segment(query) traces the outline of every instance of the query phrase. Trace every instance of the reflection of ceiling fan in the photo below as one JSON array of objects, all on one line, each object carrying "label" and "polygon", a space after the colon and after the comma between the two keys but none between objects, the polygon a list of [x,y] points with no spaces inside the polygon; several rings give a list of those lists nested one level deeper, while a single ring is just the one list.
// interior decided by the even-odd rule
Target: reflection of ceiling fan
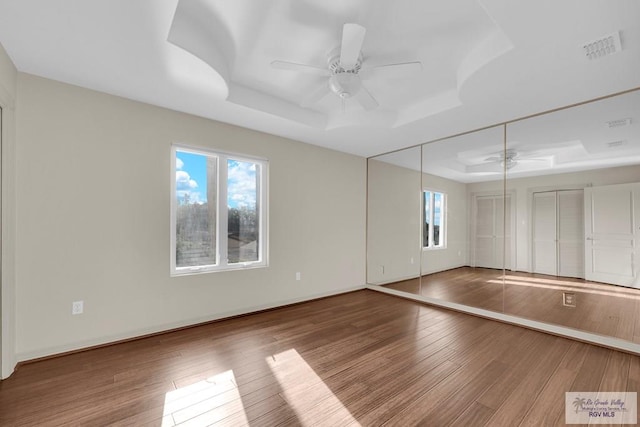
[{"label": "reflection of ceiling fan", "polygon": [[335,49],[328,55],[326,68],[277,60],[271,63],[272,67],[280,69],[304,72],[328,77],[328,89],[325,83],[302,101],[301,106],[307,107],[319,102],[329,91],[341,98],[344,111],[346,99],[352,97],[362,105],[365,109],[370,110],[377,108],[379,104],[362,83],[361,81],[375,77],[398,78],[410,76],[422,71],[422,64],[418,62],[408,62],[370,67],[363,66],[361,49],[366,31],[364,27],[354,23],[345,23],[343,29],[341,46]]},{"label": "reflection of ceiling fan", "polygon": [[524,156],[519,152],[513,149],[509,149],[505,151],[497,153],[495,155],[485,158],[483,163],[466,167],[466,172],[471,173],[501,173],[505,168],[509,170],[523,163],[529,163],[544,162],[549,164],[550,160],[549,158],[541,157],[534,157]]}]

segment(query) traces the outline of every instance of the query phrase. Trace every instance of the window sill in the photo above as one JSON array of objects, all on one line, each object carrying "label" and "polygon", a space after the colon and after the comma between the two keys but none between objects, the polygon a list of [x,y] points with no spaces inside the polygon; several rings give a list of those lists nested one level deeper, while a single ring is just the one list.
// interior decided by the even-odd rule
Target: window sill
[{"label": "window sill", "polygon": [[442,246],[438,247],[424,247],[423,246],[422,251],[434,251],[443,250],[447,249],[446,246]]},{"label": "window sill", "polygon": [[223,272],[236,271],[249,270],[268,267],[267,262],[262,262],[246,263],[234,264],[233,266],[217,267],[185,267],[176,269],[171,271],[170,277],[177,277],[202,274]]}]

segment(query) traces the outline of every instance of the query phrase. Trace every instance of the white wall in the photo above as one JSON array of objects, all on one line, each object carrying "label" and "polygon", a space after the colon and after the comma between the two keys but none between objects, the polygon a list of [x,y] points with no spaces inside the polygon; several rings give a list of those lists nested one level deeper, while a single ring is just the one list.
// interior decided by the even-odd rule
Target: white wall
[{"label": "white wall", "polygon": [[[559,174],[527,178],[507,179],[507,192],[513,191],[516,195],[515,203],[516,229],[516,263],[515,270],[531,272],[530,257],[531,243],[530,245],[531,227],[530,221],[532,192],[579,188],[583,188],[587,186],[595,186],[636,182],[640,182],[640,165],[601,169],[571,173]],[[482,183],[468,184],[468,190],[470,194],[491,191],[501,193],[503,188],[502,180]]]},{"label": "white wall", "polygon": [[[421,242],[420,237],[420,217],[421,201],[420,172],[373,159],[369,159],[368,174],[368,209],[367,227],[368,231],[367,248],[367,282],[375,284],[388,283],[418,277],[420,273]],[[419,161],[419,149],[416,157]]]},{"label": "white wall", "polygon": [[[20,73],[18,81],[20,100],[17,112],[17,235],[16,256],[17,278],[17,351],[19,360],[23,360],[222,317],[364,287],[365,279],[365,159],[143,104]],[[267,158],[270,162],[270,266],[266,268],[169,278],[170,143],[177,142]],[[71,316],[71,302],[84,299],[85,314]],[[298,270],[303,280],[294,280]]]},{"label": "white wall", "polygon": [[6,378],[12,373],[16,363],[15,350],[15,270],[14,266],[15,224],[15,107],[17,92],[17,71],[1,44],[0,46],[0,108],[2,108],[2,202],[2,274],[0,286],[0,378]]}]

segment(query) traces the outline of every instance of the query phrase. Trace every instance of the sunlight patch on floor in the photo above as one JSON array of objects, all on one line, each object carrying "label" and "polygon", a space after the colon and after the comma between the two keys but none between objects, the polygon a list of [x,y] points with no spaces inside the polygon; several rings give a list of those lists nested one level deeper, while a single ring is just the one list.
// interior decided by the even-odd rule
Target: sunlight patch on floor
[{"label": "sunlight patch on floor", "polygon": [[338,398],[299,354],[294,348],[266,358],[267,362],[273,374],[277,380],[282,390],[283,398],[295,413],[301,425],[351,425],[356,426],[360,425]]},{"label": "sunlight patch on floor", "polygon": [[228,370],[222,373],[182,388],[166,393],[163,414],[163,421],[162,426],[206,426],[224,419],[233,415],[234,425],[249,425],[232,370]]},{"label": "sunlight patch on floor", "polygon": [[[620,298],[640,300],[640,294],[633,294],[629,292],[619,291],[610,291],[594,288],[586,287],[576,282],[553,280],[522,278],[517,276],[506,276],[504,284],[519,286],[558,290],[588,294],[593,294],[616,297]],[[503,285],[503,280],[488,280],[488,283]]]},{"label": "sunlight patch on floor", "polygon": [[[560,278],[550,279],[552,278],[527,277],[516,275],[506,275],[505,278],[511,280],[516,280],[526,282],[530,282],[550,284],[562,285],[601,290],[610,290],[612,285],[580,280],[564,280]],[[637,289],[620,287],[616,286],[617,292],[625,293],[625,288],[627,293],[637,291]]]}]

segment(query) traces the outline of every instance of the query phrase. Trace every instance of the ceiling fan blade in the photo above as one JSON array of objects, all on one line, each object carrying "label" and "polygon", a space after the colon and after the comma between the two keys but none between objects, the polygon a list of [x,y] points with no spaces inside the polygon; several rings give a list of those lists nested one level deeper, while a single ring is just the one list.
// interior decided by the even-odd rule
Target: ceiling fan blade
[{"label": "ceiling fan blade", "polygon": [[485,158],[484,161],[489,162],[500,162],[505,160],[505,157],[493,156],[487,158]]},{"label": "ceiling fan blade", "polygon": [[386,78],[388,79],[413,77],[421,72],[423,68],[421,62],[406,62],[404,63],[388,64],[369,68],[359,71],[363,79],[376,78]]},{"label": "ceiling fan blade", "polygon": [[329,92],[328,88],[326,84],[323,84],[315,90],[300,103],[301,107],[306,108],[314,105],[324,98]]},{"label": "ceiling fan blade", "polygon": [[330,76],[330,71],[325,68],[321,68],[309,65],[301,64],[291,62],[275,60],[271,62],[271,66],[276,69],[281,69],[286,70],[303,72],[309,74],[313,74],[323,76]]},{"label": "ceiling fan blade", "polygon": [[366,110],[371,110],[376,109],[379,105],[377,101],[366,88],[362,85],[359,90],[354,97]]},{"label": "ceiling fan blade", "polygon": [[491,173],[495,174],[504,172],[504,167],[498,163],[494,162],[490,162],[488,163],[483,163],[475,165],[470,165],[465,167],[465,171],[470,174],[477,173]]},{"label": "ceiling fan blade", "polygon": [[521,158],[516,160],[519,163],[539,163],[541,162],[546,163],[550,163],[552,159],[548,158]]},{"label": "ceiling fan blade", "polygon": [[340,54],[340,64],[343,69],[350,70],[354,68],[358,60],[366,31],[364,27],[354,23],[346,23],[343,27],[342,40]]}]

